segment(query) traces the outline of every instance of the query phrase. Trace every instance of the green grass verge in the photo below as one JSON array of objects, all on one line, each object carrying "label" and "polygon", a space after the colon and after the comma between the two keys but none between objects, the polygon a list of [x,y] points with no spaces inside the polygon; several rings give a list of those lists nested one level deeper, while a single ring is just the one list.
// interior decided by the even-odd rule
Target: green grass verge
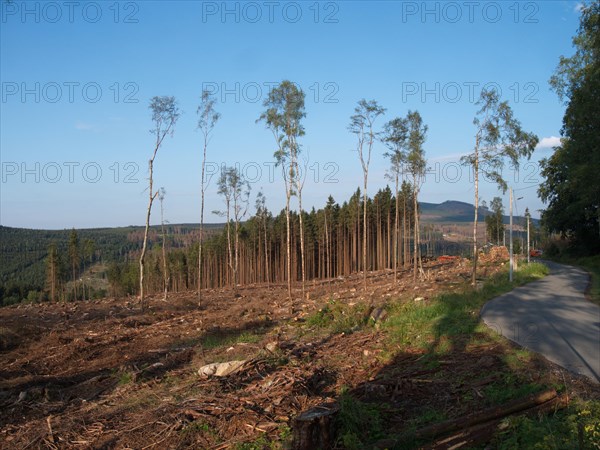
[{"label": "green grass verge", "polygon": [[528,265],[523,265],[514,273],[513,282],[509,282],[507,273],[502,272],[491,278],[479,290],[475,290],[470,286],[466,286],[459,292],[441,294],[428,301],[402,303],[391,306],[388,320],[384,323],[392,342],[401,348],[415,347],[435,353],[446,353],[452,350],[452,342],[456,342],[457,337],[467,337],[477,332],[482,332],[485,328],[480,324],[479,311],[486,302],[495,297],[511,290],[517,286],[540,278],[548,274],[548,269],[545,265],[538,263],[532,263]]},{"label": "green grass verge", "polygon": [[496,436],[490,447],[500,450],[523,449],[600,449],[600,401],[576,402],[567,408],[552,415],[531,418],[524,416],[518,416],[506,420],[507,428]]},{"label": "green grass verge", "polygon": [[575,260],[575,264],[581,266],[588,271],[591,275],[591,285],[588,294],[591,301],[600,306],[600,255],[590,257],[582,258]]}]

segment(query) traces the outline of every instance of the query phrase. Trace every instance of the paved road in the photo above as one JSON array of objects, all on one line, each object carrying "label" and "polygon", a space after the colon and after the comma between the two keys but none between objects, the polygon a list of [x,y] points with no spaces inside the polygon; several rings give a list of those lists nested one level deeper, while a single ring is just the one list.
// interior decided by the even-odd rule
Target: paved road
[{"label": "paved road", "polygon": [[513,341],[543,355],[548,359],[571,371],[582,374],[600,383],[600,308],[585,299],[584,294],[588,281],[587,273],[574,267],[550,262],[544,262],[550,267],[550,275],[540,280],[518,288],[492,300],[484,306],[481,315],[486,324]]}]

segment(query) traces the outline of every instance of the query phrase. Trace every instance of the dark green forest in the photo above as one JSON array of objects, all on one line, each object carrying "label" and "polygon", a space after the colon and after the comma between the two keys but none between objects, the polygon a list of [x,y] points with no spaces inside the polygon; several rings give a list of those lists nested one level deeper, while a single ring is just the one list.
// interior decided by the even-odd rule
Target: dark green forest
[{"label": "dark green forest", "polygon": [[[38,230],[0,226],[0,300],[3,305],[17,303],[25,299],[38,300],[46,287],[46,266],[49,248],[53,243],[56,247],[57,253],[61,258],[62,271],[67,273],[69,240],[72,230]],[[81,251],[81,270],[93,264],[125,261],[140,249],[143,227],[137,226],[130,227],[87,229],[76,230],[80,243],[93,242],[93,251],[83,259],[83,244]],[[187,246],[197,235],[198,225],[168,225],[169,234],[173,237],[171,244],[174,248]],[[153,237],[160,233],[160,226],[152,227]],[[211,229],[219,229],[223,225],[216,225]]]},{"label": "dark green forest", "polygon": [[[40,301],[50,299],[50,284],[48,266],[50,249],[54,247],[57,259],[55,277],[65,300],[137,293],[139,272],[137,265],[143,238],[143,226],[75,230],[78,246],[73,256],[70,240],[74,230],[40,230],[13,228],[0,226],[0,299],[3,306],[25,301]],[[321,209],[304,213],[307,230],[307,241],[310,252],[310,278],[339,276],[358,270],[360,266],[358,255],[360,191],[357,191],[349,200],[339,205],[332,199]],[[281,254],[285,217],[283,210],[276,218],[268,211],[260,212],[242,223],[240,231],[242,258],[246,263],[241,266],[241,282],[281,282],[278,270],[283,261]],[[444,233],[468,233],[466,226],[472,220],[473,206],[464,202],[448,201],[441,204],[419,203],[422,220],[422,254],[432,256],[443,254],[463,254],[468,256],[469,248],[466,244],[444,239]],[[196,288],[198,284],[198,248],[199,224],[165,224],[165,240],[170,290],[176,291]],[[390,228],[395,212],[395,200],[391,189],[382,189],[368,202],[370,238],[374,246],[368,262],[371,269],[384,269],[392,266],[389,245],[393,232]],[[203,287],[218,287],[229,283],[226,265],[222,258],[226,254],[227,238],[224,224],[205,225],[206,247],[205,273]],[[162,249],[162,226],[153,226],[150,231],[149,240],[150,247],[148,276],[149,292],[158,292],[163,288]],[[108,289],[67,289],[67,283],[77,281],[80,275],[91,267],[101,267],[94,275],[105,279]],[[493,213],[486,208],[480,208],[480,220]],[[264,265],[266,252],[273,258],[269,268]],[[294,214],[293,229],[298,232],[298,215]],[[77,260],[75,274],[72,269],[72,256]],[[523,223],[523,218],[515,218],[515,224]],[[293,266],[298,270],[297,255]],[[508,224],[508,217],[503,215],[503,222]],[[340,264],[345,254],[348,262]],[[412,211],[407,207],[408,220]]]}]

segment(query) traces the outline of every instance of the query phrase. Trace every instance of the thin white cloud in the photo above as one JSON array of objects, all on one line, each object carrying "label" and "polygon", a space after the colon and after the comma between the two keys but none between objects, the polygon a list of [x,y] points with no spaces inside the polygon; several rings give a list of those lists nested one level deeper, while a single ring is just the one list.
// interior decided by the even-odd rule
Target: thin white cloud
[{"label": "thin white cloud", "polygon": [[98,129],[95,125],[80,121],[77,121],[75,125],[75,129],[83,131],[95,131]]},{"label": "thin white cloud", "polygon": [[536,148],[539,149],[551,149],[555,147],[560,146],[561,142],[561,137],[551,136],[549,137],[545,137],[541,139]]}]

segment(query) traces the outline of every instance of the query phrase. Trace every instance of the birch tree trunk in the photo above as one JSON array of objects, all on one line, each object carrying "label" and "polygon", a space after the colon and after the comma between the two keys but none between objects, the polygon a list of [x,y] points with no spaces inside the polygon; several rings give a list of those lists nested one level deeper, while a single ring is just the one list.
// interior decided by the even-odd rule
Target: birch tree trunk
[{"label": "birch tree trunk", "polygon": [[146,253],[149,230],[149,225],[152,205],[157,193],[153,193],[153,164],[158,148],[158,144],[154,152],[153,156],[149,161],[149,200],[146,217],[143,243],[142,250],[139,261],[140,277],[139,279],[140,283],[140,297],[141,309],[145,310],[144,275],[144,261]]},{"label": "birch tree trunk", "polygon": [[473,163],[474,179],[474,214],[473,237],[473,262],[472,281],[472,285],[475,286],[476,284],[476,278],[478,258],[477,236],[478,214],[478,207],[479,199],[478,195],[479,175],[479,157],[478,153],[479,145],[479,135],[476,139],[475,154]]}]

